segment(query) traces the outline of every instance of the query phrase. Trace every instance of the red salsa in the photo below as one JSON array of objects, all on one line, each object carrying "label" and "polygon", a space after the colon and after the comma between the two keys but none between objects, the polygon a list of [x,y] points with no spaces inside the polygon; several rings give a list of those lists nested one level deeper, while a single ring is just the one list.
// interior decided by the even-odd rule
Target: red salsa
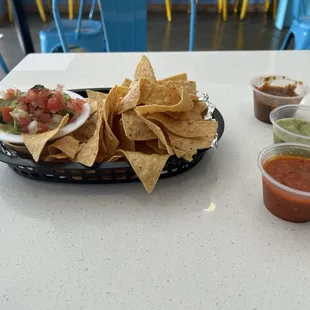
[{"label": "red salsa", "polygon": [[293,156],[279,156],[271,159],[264,164],[264,168],[267,174],[280,183],[290,188],[305,192],[304,195],[292,193],[284,190],[272,183],[267,178],[263,178],[264,200],[266,207],[275,215],[285,220],[296,222],[304,222],[310,220],[310,196],[307,196],[306,193],[310,193],[310,159]]}]

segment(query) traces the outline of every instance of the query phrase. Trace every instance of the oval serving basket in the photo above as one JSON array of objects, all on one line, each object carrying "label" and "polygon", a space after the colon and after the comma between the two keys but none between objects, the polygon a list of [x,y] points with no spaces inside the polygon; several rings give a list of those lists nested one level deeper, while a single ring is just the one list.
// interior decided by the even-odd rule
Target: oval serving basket
[{"label": "oval serving basket", "polygon": [[[24,177],[36,180],[65,183],[89,184],[116,183],[133,182],[139,180],[128,162],[124,161],[105,163],[99,163],[94,165],[90,168],[77,163],[61,163],[41,162],[37,163],[30,159],[23,158],[15,151],[2,142],[0,142],[0,161],[7,164],[14,171],[18,174]],[[177,175],[189,170],[198,164],[208,149],[204,149],[199,151],[193,156],[193,160],[189,162],[181,158],[181,160],[175,156],[170,157],[161,174],[160,178],[165,178]],[[225,125],[223,117],[216,108],[213,113],[213,119],[218,120],[218,125],[217,140],[221,138],[224,132]],[[86,97],[86,90],[73,90],[74,92]],[[93,89],[91,90],[102,92],[109,92],[109,88]]]}]

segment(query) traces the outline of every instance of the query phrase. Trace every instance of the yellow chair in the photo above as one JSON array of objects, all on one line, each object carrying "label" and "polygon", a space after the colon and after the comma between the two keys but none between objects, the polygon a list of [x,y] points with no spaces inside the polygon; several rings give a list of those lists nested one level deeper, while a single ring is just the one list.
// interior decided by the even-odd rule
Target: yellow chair
[{"label": "yellow chair", "polygon": [[227,0],[218,0],[218,13],[222,13],[223,19],[226,23],[227,19]]},{"label": "yellow chair", "polygon": [[[248,4],[248,0],[243,0],[240,16],[240,20],[243,20],[245,16]],[[278,3],[278,0],[273,0],[273,19],[276,19]],[[265,12],[268,12],[270,7],[270,0],[265,0]],[[236,0],[234,8],[234,12],[236,13],[238,12],[239,0]]]},{"label": "yellow chair", "polygon": [[165,0],[166,12],[168,22],[171,22],[172,18],[172,13],[171,15],[172,7],[171,0]]},{"label": "yellow chair", "polygon": [[[42,0],[36,0],[36,2],[40,15],[41,18],[43,22],[45,22],[47,21],[45,12],[44,7]],[[8,12],[9,16],[9,20],[12,24],[13,21],[12,12],[11,3],[10,5],[10,0],[7,0]]]},{"label": "yellow chair", "polygon": [[69,19],[73,19],[75,13],[76,14],[77,14],[79,9],[79,0],[68,0],[68,5]]}]

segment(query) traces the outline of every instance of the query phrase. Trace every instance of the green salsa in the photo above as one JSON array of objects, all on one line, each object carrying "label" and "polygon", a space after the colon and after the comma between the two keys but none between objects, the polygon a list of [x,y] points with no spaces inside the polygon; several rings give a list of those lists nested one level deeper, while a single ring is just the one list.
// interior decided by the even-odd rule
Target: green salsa
[{"label": "green salsa", "polygon": [[[302,119],[290,118],[284,118],[277,121],[276,120],[277,125],[278,125],[282,128],[292,133],[300,135],[305,137],[309,137],[310,138],[310,122]],[[293,137],[293,136],[275,129],[274,132],[274,142],[276,143],[291,142],[310,143],[310,139],[309,139],[301,137]]]},{"label": "green salsa", "polygon": [[15,134],[19,135],[21,132],[21,130],[17,128],[15,128],[12,124],[8,124],[0,123],[0,131],[3,131],[7,132],[11,134]]}]

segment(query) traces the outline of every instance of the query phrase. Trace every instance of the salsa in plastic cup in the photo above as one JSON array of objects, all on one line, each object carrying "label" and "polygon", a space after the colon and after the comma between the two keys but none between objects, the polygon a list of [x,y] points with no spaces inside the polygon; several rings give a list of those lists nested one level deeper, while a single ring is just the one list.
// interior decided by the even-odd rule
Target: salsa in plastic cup
[{"label": "salsa in plastic cup", "polygon": [[310,147],[306,145],[294,143],[284,143],[280,144],[275,144],[264,149],[260,154],[258,160],[259,167],[262,173],[263,193],[264,203],[268,210],[276,216],[284,220],[295,222],[303,222],[310,221]]},{"label": "salsa in plastic cup", "polygon": [[285,76],[275,75],[277,76],[261,76],[253,78],[250,83],[253,89],[254,99],[254,107],[255,117],[259,120],[266,123],[270,123],[269,115],[272,110],[282,105],[293,104],[299,104],[302,100],[309,92],[309,88],[307,85],[300,81],[295,80]]},{"label": "salsa in plastic cup", "polygon": [[279,143],[290,142],[306,144],[310,145],[310,106],[298,105],[284,105],[286,106],[281,106],[273,110],[270,115],[270,120],[273,125],[273,129],[274,143]]}]

